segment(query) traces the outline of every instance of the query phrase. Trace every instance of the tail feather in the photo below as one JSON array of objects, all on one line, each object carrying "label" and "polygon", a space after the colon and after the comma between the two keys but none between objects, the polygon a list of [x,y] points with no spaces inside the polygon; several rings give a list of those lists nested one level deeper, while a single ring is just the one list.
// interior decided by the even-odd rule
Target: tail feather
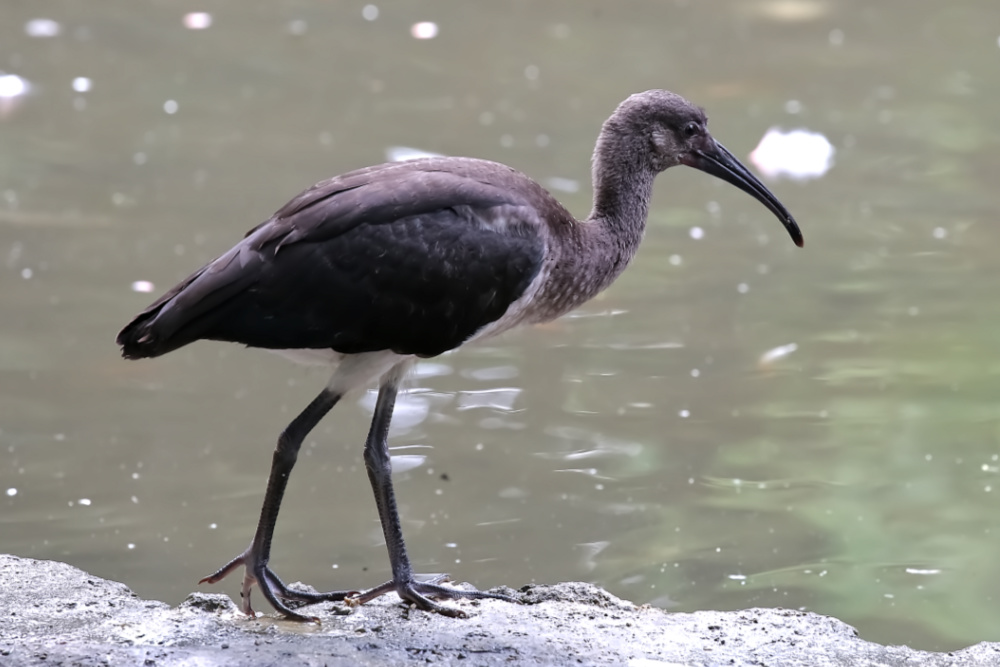
[{"label": "tail feather", "polygon": [[194,340],[181,340],[176,338],[164,337],[157,327],[157,316],[160,311],[160,307],[151,307],[137,316],[119,332],[115,342],[122,347],[122,356],[126,359],[136,359],[157,357],[174,350]]},{"label": "tail feather", "polygon": [[215,322],[225,314],[222,306],[234,296],[244,290],[253,279],[253,273],[246,265],[260,259],[256,252],[240,254],[243,244],[239,244],[221,257],[203,267],[167,292],[139,314],[119,332],[116,341],[121,347],[123,357],[127,359],[151,358],[163,355],[206,336]]},{"label": "tail feather", "polygon": [[152,344],[153,338],[150,325],[150,315],[146,311],[134,319],[120,331],[115,341],[122,349],[122,356],[126,359],[137,359],[157,356],[162,353],[155,350],[155,345]]},{"label": "tail feather", "polygon": [[170,309],[175,299],[204,272],[204,268],[167,292],[129,322],[117,335],[116,342],[122,349],[122,356],[127,359],[150,358],[160,356],[176,349],[194,340],[172,340],[172,333],[159,319],[165,309]]}]

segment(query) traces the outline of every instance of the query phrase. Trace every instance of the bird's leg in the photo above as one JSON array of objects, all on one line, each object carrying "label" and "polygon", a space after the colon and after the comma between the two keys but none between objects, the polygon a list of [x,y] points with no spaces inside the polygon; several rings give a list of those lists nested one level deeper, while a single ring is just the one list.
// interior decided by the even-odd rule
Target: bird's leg
[{"label": "bird's leg", "polygon": [[405,601],[411,603],[422,609],[453,617],[466,617],[465,613],[461,610],[438,604],[429,598],[492,598],[515,602],[512,598],[498,594],[458,589],[438,584],[446,577],[438,577],[428,581],[415,581],[406,550],[391,479],[391,466],[387,438],[400,378],[398,372],[390,372],[381,385],[371,426],[364,450],[364,460],[375,498],[390,560],[393,580],[366,591],[350,595],[347,599],[348,604],[362,604],[393,590]]},{"label": "bird's leg", "polygon": [[245,571],[241,593],[241,607],[244,614],[254,615],[250,602],[251,587],[256,583],[264,596],[272,606],[290,620],[318,622],[316,618],[301,615],[290,609],[282,600],[301,602],[307,604],[323,601],[343,600],[351,591],[335,591],[321,594],[296,591],[288,588],[268,566],[272,538],[280,506],[287,484],[289,475],[295,463],[301,444],[307,435],[338,401],[341,395],[326,388],[285,428],[279,437],[274,454],[260,517],[253,539],[246,550],[214,573],[202,579],[199,583],[216,583],[242,565]]}]

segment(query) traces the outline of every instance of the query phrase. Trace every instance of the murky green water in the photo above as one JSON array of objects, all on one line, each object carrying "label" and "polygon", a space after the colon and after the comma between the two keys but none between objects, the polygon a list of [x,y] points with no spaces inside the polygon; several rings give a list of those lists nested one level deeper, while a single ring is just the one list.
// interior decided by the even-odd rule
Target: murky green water
[{"label": "murky green water", "polygon": [[[680,609],[786,606],[837,615],[871,639],[942,650],[999,638],[1000,444],[997,278],[1000,5],[989,2],[644,2],[378,3],[375,19],[363,3],[216,1],[203,5],[214,21],[207,30],[188,30],[173,3],[16,3],[0,8],[0,69],[29,81],[32,94],[0,111],[0,550],[26,556],[64,560],[173,604],[246,544],[254,526],[275,436],[325,382],[326,376],[259,351],[203,342],[156,361],[125,363],[112,343],[117,329],[156,295],[132,291],[133,281],[153,281],[157,294],[220,252],[307,184],[382,159],[398,145],[502,160],[544,181],[569,178],[581,186],[559,197],[580,216],[589,211],[589,156],[599,124],[626,94],[653,87],[671,88],[708,108],[715,137],[744,157],[771,125],[823,132],[837,149],[835,168],[820,180],[771,184],[802,224],[807,247],[795,249],[770,214],[747,196],[692,170],[673,170],[659,180],[645,244],[631,270],[608,292],[573,316],[423,364],[401,406],[391,443],[421,465],[396,476],[410,551],[420,571],[445,571],[481,586],[576,579],[596,581],[623,597]],[[387,577],[387,561],[360,456],[371,396],[338,408],[305,446],[279,521],[273,563],[282,576],[327,588],[369,586]],[[32,38],[24,25],[41,16],[59,22],[59,35]],[[435,39],[413,39],[411,25],[436,22]],[[762,364],[765,352],[794,342],[795,352]]]}]

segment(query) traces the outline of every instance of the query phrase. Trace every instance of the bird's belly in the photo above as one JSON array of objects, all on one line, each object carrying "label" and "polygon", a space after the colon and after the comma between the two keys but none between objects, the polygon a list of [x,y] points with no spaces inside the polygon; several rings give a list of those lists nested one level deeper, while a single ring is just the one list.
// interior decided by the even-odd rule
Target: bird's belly
[{"label": "bird's belly", "polygon": [[389,350],[383,350],[352,354],[339,353],[331,349],[323,349],[268,349],[297,363],[308,365],[320,365],[334,369],[332,376],[328,383],[328,388],[341,396],[369,386],[393,370],[405,374],[417,358],[412,355],[398,354]]},{"label": "bird's belly", "polygon": [[305,365],[316,366],[320,365],[329,367],[338,365],[344,355],[332,349],[327,348],[323,349],[269,349],[266,351],[276,353],[296,363]]}]

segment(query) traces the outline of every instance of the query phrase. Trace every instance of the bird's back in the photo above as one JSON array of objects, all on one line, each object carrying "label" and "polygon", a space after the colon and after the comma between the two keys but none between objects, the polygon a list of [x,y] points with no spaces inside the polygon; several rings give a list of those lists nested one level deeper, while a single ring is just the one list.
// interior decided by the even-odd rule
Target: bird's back
[{"label": "bird's back", "polygon": [[155,357],[199,339],[223,340],[270,349],[328,348],[344,353],[386,350],[429,357],[460,345],[483,327],[499,319],[539,275],[552,226],[573,219],[543,188],[513,169],[496,163],[462,158],[433,158],[371,167],[326,180],[302,192],[230,250],[183,281],[141,313],[117,337],[126,358]]}]

